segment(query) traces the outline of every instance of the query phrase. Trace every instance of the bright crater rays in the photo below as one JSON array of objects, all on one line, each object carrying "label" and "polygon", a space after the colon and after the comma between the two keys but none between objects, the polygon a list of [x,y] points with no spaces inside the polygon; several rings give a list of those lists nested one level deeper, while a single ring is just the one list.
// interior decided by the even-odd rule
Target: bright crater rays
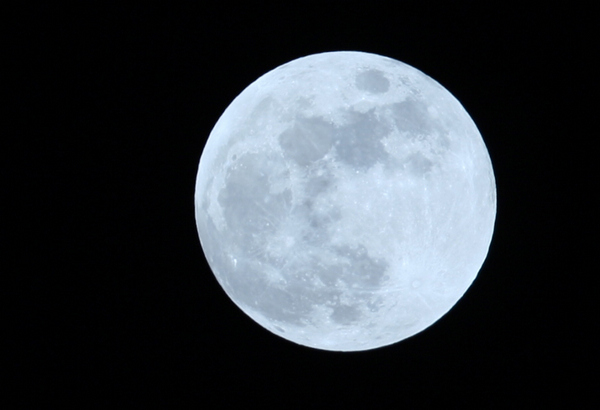
[{"label": "bright crater rays", "polygon": [[344,351],[366,350],[392,344],[424,330],[445,314],[461,297],[474,280],[485,259],[492,236],[496,211],[495,181],[488,152],[475,125],[460,103],[444,88],[420,71],[390,58],[362,52],[332,52],[307,56],[280,66],[256,80],[233,101],[215,125],[201,157],[195,193],[197,227],[203,249],[213,273],[227,294],[245,313],[268,330],[295,343],[321,349]]}]

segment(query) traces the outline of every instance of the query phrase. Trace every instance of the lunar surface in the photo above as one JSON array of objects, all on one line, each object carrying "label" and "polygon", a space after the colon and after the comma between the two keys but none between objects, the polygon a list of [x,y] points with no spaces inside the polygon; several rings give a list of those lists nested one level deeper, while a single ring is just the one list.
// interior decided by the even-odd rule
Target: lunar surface
[{"label": "lunar surface", "polygon": [[211,132],[200,161],[195,194],[196,220],[201,244],[212,271],[225,292],[240,309],[269,331],[297,344],[325,350],[352,351],[373,349],[398,342],[429,327],[453,307],[473,282],[486,257],[493,233],[496,210],[496,190],[492,166],[485,144],[473,121],[459,102],[440,84],[411,66],[383,56],[360,52],[330,52],[299,58],[269,72],[247,87],[227,108]]}]

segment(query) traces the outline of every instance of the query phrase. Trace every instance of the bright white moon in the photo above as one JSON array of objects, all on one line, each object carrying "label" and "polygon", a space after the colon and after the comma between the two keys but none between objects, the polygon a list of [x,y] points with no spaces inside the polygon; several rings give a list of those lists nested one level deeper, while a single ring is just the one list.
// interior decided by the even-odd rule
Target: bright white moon
[{"label": "bright white moon", "polygon": [[227,294],[248,316],[273,333],[298,344],[326,350],[354,351],[371,349],[395,343],[429,327],[451,309],[473,282],[486,257],[492,236],[496,211],[496,188],[491,162],[481,135],[463,107],[445,88],[415,68],[387,57],[361,52],[330,52],[299,58],[268,72],[245,89],[223,113],[211,133],[200,160],[195,195],[197,227],[202,246],[213,273]]}]

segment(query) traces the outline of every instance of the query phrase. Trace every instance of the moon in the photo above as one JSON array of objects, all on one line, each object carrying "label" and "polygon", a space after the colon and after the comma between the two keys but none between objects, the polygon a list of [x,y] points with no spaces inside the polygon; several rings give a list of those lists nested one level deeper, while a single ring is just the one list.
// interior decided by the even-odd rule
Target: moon
[{"label": "moon", "polygon": [[470,287],[485,260],[493,234],[496,211],[495,179],[490,157],[478,129],[459,101],[437,82],[411,66],[391,58],[364,52],[327,52],[299,58],[275,68],[252,83],[228,106],[211,132],[200,159],[195,191],[195,214],[201,246],[216,279],[233,302],[252,319],[271,332],[294,343],[318,349],[337,351],[362,351],[390,345],[423,331],[447,313]]}]

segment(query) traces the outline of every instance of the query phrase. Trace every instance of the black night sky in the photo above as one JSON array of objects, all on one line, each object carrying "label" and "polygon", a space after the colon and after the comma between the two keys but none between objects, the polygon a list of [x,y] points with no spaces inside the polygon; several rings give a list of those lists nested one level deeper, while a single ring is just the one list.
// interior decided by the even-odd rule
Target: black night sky
[{"label": "black night sky", "polygon": [[[269,4],[248,2],[174,6],[26,6],[11,16],[4,64],[15,74],[5,78],[10,107],[6,114],[9,171],[3,231],[9,238],[2,270],[11,283],[5,287],[8,317],[3,338],[8,341],[3,368],[16,386],[0,399],[3,408],[48,408],[79,402],[82,408],[138,407],[215,408],[270,405],[274,408],[517,408],[547,404],[587,402],[591,389],[592,344],[589,330],[598,324],[591,314],[597,307],[590,280],[595,276],[589,256],[591,225],[583,215],[593,196],[584,192],[597,185],[584,181],[596,166],[582,158],[594,149],[585,123],[594,117],[590,96],[592,51],[591,11],[569,6],[551,8],[492,6],[484,2],[478,6],[436,5],[425,2],[319,2]],[[253,322],[228,299],[209,270],[197,237],[193,199],[198,161],[212,127],[228,104],[254,79],[283,63],[309,54],[340,50],[360,50],[388,56],[412,65],[437,80],[458,98],[476,123],[488,147],[496,175],[498,206],[495,233],[488,257],[474,284],[451,312],[427,330],[398,344],[366,352],[336,353],[306,348],[276,337]]]}]

